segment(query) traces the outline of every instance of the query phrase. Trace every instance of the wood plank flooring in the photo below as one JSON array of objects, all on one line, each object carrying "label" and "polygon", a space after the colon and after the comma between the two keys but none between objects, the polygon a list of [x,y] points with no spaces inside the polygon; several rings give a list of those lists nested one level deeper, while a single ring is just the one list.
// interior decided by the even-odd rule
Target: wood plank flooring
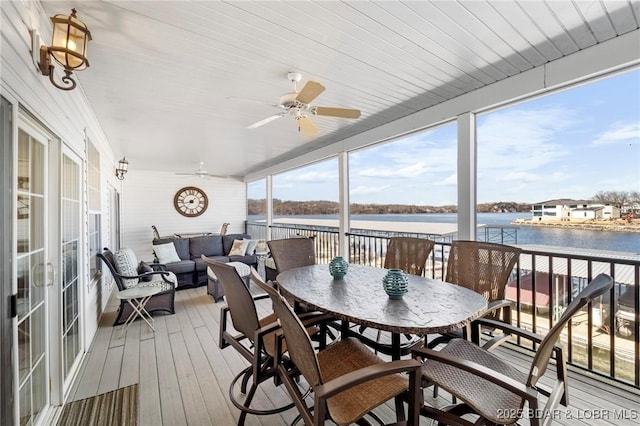
[{"label": "wood plank flooring", "polygon": [[[138,383],[140,396],[139,425],[232,425],[237,423],[239,412],[229,401],[228,388],[232,378],[249,364],[232,348],[219,349],[218,340],[220,309],[223,303],[214,303],[212,297],[206,294],[206,287],[176,292],[176,315],[155,315],[155,332],[151,331],[144,322],[136,321],[121,337],[121,326],[112,328],[117,303],[111,302],[110,307],[112,311],[104,315],[97,333],[68,397],[69,402]],[[559,425],[631,425],[640,423],[640,395],[618,387],[596,381],[585,376],[570,372],[570,407],[559,410],[556,420]],[[269,380],[260,386],[253,405],[257,408],[273,408],[287,403],[289,399],[283,387],[276,387]],[[297,414],[295,408],[280,414],[265,416],[247,416],[247,425],[289,425]],[[526,369],[530,359],[528,355],[505,350],[506,355]],[[446,405],[450,399],[444,391],[436,401],[431,396],[431,390],[425,390],[425,397],[428,402],[437,405]],[[386,421],[391,421],[394,409],[389,405],[375,411]],[[270,302],[265,300],[258,305],[262,315],[270,310]],[[613,418],[618,412],[630,417],[625,419]],[[421,424],[431,424],[424,417]]]}]

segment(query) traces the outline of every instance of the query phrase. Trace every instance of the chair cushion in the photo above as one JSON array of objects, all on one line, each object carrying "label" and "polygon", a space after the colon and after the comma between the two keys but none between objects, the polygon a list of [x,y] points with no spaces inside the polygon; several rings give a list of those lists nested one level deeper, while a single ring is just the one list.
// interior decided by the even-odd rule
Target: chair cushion
[{"label": "chair cushion", "polygon": [[188,239],[189,243],[189,250],[191,255],[191,259],[194,260],[200,259],[202,254],[208,257],[220,256],[224,256],[222,238],[221,236],[202,236],[200,237],[192,237]]},{"label": "chair cushion", "polygon": [[257,256],[255,255],[235,256],[231,256],[230,254],[229,258],[229,262],[241,262],[246,264],[252,266],[257,264]]},{"label": "chair cushion", "polygon": [[[113,255],[116,269],[119,274],[125,276],[137,276],[138,274],[137,270],[138,264],[135,254],[130,248],[123,248],[116,251]],[[138,285],[139,279],[137,278],[123,278],[122,280],[124,288],[128,288]]]},{"label": "chair cushion", "polygon": [[177,238],[173,240],[173,243],[177,253],[181,260],[190,260],[190,240],[186,238]]},{"label": "chair cushion", "polygon": [[178,262],[175,262],[165,265],[166,270],[170,271],[176,274],[192,273],[195,269],[195,262],[192,260],[182,260]]},{"label": "chair cushion", "polygon": [[155,286],[160,288],[162,292],[167,291],[173,290],[176,286],[178,281],[176,275],[171,272],[168,272],[168,276],[165,276],[166,280],[161,277],[160,275],[156,275],[152,281],[146,282],[140,282],[137,286]]},{"label": "chair cushion", "polygon": [[[206,271],[207,267],[206,263],[203,259],[199,258],[200,259],[192,259],[195,263],[195,270],[199,272],[204,271]],[[219,262],[226,263],[230,261],[229,257],[225,256],[210,256],[209,258]]]},{"label": "chair cushion", "polygon": [[[393,374],[357,385],[337,394],[327,400],[327,406],[332,419],[338,424],[349,424],[353,423],[362,416],[381,404],[405,391],[408,387],[408,379],[401,374]],[[331,345],[317,354],[322,379],[324,383],[358,369],[384,362],[362,343],[354,338],[347,338]]]},{"label": "chair cushion", "polygon": [[174,262],[178,262],[181,260],[177,253],[174,243],[164,243],[166,244],[153,245],[153,249],[159,263],[166,264]]}]

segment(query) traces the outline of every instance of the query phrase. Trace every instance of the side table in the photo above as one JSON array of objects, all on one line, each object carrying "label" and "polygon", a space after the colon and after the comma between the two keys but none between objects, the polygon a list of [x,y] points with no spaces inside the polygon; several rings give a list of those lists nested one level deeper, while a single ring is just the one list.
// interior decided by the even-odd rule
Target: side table
[{"label": "side table", "polygon": [[151,323],[155,321],[150,314],[146,311],[145,306],[152,296],[161,292],[161,288],[156,286],[141,286],[139,287],[133,287],[118,292],[116,296],[118,299],[125,300],[130,304],[133,310],[123,325],[122,331],[120,337],[121,337],[125,334],[127,329],[136,318],[142,318],[153,331],[156,331]]},{"label": "side table", "polygon": [[256,251],[255,253],[258,259],[258,273],[265,279],[266,279],[266,275],[265,262],[269,255],[269,251],[262,252],[258,252]]},{"label": "side table", "polygon": [[[220,301],[224,295],[224,291],[211,267],[207,267],[208,280],[207,287],[207,293],[213,296],[215,302]],[[243,280],[248,289],[250,286],[250,274],[251,268],[247,264],[240,262],[228,262],[227,265],[233,266]]]}]

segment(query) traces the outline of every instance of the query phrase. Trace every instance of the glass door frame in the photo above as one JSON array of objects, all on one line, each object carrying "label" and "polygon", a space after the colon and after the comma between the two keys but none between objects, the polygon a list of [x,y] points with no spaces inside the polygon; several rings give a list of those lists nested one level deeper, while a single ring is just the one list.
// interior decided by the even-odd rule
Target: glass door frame
[{"label": "glass door frame", "polygon": [[[55,302],[59,308],[57,313],[56,328],[51,330],[51,338],[57,340],[51,344],[57,346],[56,355],[58,359],[56,366],[59,376],[59,386],[53,389],[60,389],[63,397],[71,390],[74,376],[81,364],[82,354],[85,350],[84,330],[85,326],[84,315],[84,300],[86,288],[87,274],[85,262],[86,256],[86,212],[84,208],[85,202],[85,163],[80,155],[73,150],[66,144],[62,144],[61,151],[58,161],[60,169],[57,179],[57,197],[59,222],[58,220],[59,236],[56,242],[52,242],[51,247],[55,246],[56,252],[60,260],[56,266],[59,273],[56,280]],[[64,228],[62,214],[62,191],[64,183],[62,169],[65,156],[76,163],[78,167],[78,176],[79,209],[78,213],[79,223],[78,247],[76,256],[77,264],[77,295],[78,323],[79,355],[74,361],[68,372],[67,377],[64,377],[64,359],[59,358],[64,354],[63,342],[62,315],[65,308],[62,289],[64,278],[62,252],[62,232]],[[72,378],[68,382],[67,378]]]},{"label": "glass door frame", "polygon": [[[15,177],[19,175],[18,161],[19,153],[18,145],[20,130],[42,145],[42,173],[43,177],[42,196],[42,235],[38,237],[42,242],[42,261],[39,273],[35,275],[35,269],[31,271],[29,277],[30,281],[34,281],[34,286],[42,288],[42,300],[38,302],[43,304],[42,308],[44,318],[42,328],[39,332],[42,338],[40,343],[44,350],[44,357],[41,362],[44,369],[44,392],[41,396],[43,405],[35,418],[28,417],[31,422],[40,422],[47,418],[52,407],[50,378],[51,368],[50,326],[51,310],[50,301],[51,285],[54,281],[55,271],[49,266],[51,253],[49,247],[51,235],[50,223],[49,200],[49,186],[46,181],[50,172],[50,148],[55,142],[55,138],[48,129],[21,107],[15,117],[17,124],[12,133],[12,145],[14,149],[12,164]],[[14,405],[13,409],[15,422],[21,419],[21,411],[22,403],[20,396],[19,334],[18,325],[20,321],[17,315],[14,322],[12,355],[16,361],[12,368],[14,393]],[[12,292],[18,295],[18,233],[18,218],[14,211],[11,218],[14,241],[11,258],[13,262],[12,273]],[[18,187],[17,178],[11,183],[13,203],[18,198]],[[29,404],[30,413],[33,413],[33,397]],[[36,275],[41,281],[39,285],[35,282]],[[33,394],[31,380],[29,397]],[[32,282],[29,282],[29,294],[31,291]],[[34,238],[30,235],[29,242]],[[31,232],[32,224],[28,226]]]},{"label": "glass door frame", "polygon": [[16,321],[15,311],[16,295],[14,287],[14,246],[15,238],[13,230],[14,223],[15,205],[13,200],[15,196],[14,185],[15,178],[14,163],[14,130],[13,123],[15,122],[14,109],[10,101],[0,95],[0,187],[11,189],[2,191],[0,199],[0,257],[4,260],[0,266],[0,315],[2,319],[0,326],[0,424],[11,425],[15,423],[14,407],[16,399],[16,395],[14,368],[15,364],[13,339]]}]

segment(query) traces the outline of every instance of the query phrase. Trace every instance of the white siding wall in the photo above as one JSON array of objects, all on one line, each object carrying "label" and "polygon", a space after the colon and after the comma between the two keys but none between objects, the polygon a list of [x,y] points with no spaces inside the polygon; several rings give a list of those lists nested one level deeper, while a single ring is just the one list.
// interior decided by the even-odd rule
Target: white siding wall
[{"label": "white siding wall", "polygon": [[[86,161],[85,144],[85,136],[88,136],[100,152],[102,168],[101,172],[105,183],[109,180],[117,181],[110,171],[114,156],[109,144],[81,87],[71,91],[62,91],[54,87],[47,78],[41,75],[32,61],[31,52],[31,30],[35,28],[39,30],[43,44],[50,44],[51,28],[49,16],[45,14],[39,2],[27,1],[2,1],[0,12],[0,92],[16,109],[21,107],[35,118]],[[89,285],[86,253],[82,253],[85,257],[80,261],[84,267],[80,288],[83,296],[84,327],[85,349],[89,346],[97,329],[98,319],[102,312],[109,295],[101,293],[105,288],[101,285]],[[86,211],[83,215],[82,232],[86,236]],[[106,228],[103,221],[103,241],[109,241],[110,236],[106,234]],[[80,87],[83,72],[91,72],[91,68],[77,73]],[[56,67],[56,77],[59,81],[61,74],[60,67]],[[105,212],[108,206],[102,205]]]},{"label": "white siding wall", "polygon": [[[162,236],[178,233],[203,232],[218,232],[225,221],[230,223],[228,233],[244,232],[244,226],[246,218],[246,183],[233,179],[211,178],[201,178],[193,176],[179,176],[169,172],[136,170],[136,164],[129,163],[129,171],[119,187],[122,195],[122,213],[123,247],[129,247],[135,252],[139,260],[152,260],[152,243],[153,235],[151,226],[155,225]],[[203,190],[208,197],[209,205],[206,211],[199,217],[189,218],[182,216],[175,210],[173,202],[175,193],[184,186],[194,186]]]}]

